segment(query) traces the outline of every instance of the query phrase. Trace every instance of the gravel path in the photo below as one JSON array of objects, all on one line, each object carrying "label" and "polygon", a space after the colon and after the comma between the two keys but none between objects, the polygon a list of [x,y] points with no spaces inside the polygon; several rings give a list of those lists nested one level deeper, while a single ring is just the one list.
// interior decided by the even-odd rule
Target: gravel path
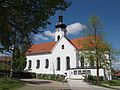
[{"label": "gravel path", "polygon": [[60,82],[49,80],[34,79],[21,79],[26,82],[26,85],[23,87],[16,90],[114,90],[112,89],[107,88],[91,85],[90,85],[87,83],[81,80],[76,80],[68,79],[68,83],[66,82],[67,83]]},{"label": "gravel path", "polygon": [[60,82],[49,80],[33,79],[21,79],[26,82],[26,85],[23,87],[16,90],[71,90],[69,84],[67,83]]}]

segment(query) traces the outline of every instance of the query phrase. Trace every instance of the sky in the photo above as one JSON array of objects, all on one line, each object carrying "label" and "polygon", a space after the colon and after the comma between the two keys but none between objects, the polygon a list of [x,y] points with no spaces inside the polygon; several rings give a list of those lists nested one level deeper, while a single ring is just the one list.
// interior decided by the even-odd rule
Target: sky
[{"label": "sky", "polygon": [[[93,16],[91,15],[96,14],[99,18],[101,21],[103,25],[103,32],[105,33],[105,37],[108,42],[111,43],[112,47],[120,50],[120,0],[70,0],[72,3],[70,7],[64,12],[62,14],[64,18],[64,22],[67,26],[67,37],[70,39],[75,38],[82,37],[82,31],[84,30],[84,26],[88,21],[90,16]],[[45,29],[43,34],[39,34],[34,37],[34,39],[33,43],[36,44],[41,43],[54,41],[54,38],[55,26],[58,21],[58,16],[59,16],[61,12],[58,11],[55,15],[50,17],[50,19],[49,19],[52,24],[48,25],[49,26]],[[120,67],[120,64],[116,66],[119,67]]]}]

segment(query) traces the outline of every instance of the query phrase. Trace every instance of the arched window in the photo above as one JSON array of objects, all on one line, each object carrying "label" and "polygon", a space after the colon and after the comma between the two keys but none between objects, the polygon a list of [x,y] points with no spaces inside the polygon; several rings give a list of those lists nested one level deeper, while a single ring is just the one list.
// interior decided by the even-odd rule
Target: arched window
[{"label": "arched window", "polygon": [[58,57],[57,60],[57,70],[60,70],[60,57]]},{"label": "arched window", "polygon": [[36,69],[40,68],[40,60],[35,61],[37,62],[36,68],[38,68]]},{"label": "arched window", "polygon": [[64,45],[62,45],[62,49],[64,49]]},{"label": "arched window", "polygon": [[48,68],[49,66],[49,61],[50,60],[46,59],[46,64],[45,68]]},{"label": "arched window", "polygon": [[81,56],[81,67],[84,67],[84,58],[85,57]]},{"label": "arched window", "polygon": [[31,69],[32,65],[32,61],[30,59],[28,62],[28,69]]},{"label": "arched window", "polygon": [[57,36],[57,41],[59,41],[60,37],[60,35]]},{"label": "arched window", "polygon": [[67,70],[70,69],[70,57],[68,57],[70,56],[66,57],[66,68]]}]

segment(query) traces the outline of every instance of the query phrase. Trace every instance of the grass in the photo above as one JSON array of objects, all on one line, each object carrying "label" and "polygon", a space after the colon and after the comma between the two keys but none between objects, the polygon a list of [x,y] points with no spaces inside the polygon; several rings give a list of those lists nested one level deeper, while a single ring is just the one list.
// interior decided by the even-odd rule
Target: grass
[{"label": "grass", "polygon": [[24,85],[24,83],[22,81],[18,80],[11,79],[5,78],[0,78],[0,90],[15,90],[15,89],[20,87]]},{"label": "grass", "polygon": [[101,81],[101,86],[104,87],[113,89],[118,90],[120,90],[118,86],[120,86],[120,80],[108,80],[104,81]]},{"label": "grass", "polygon": [[120,80],[105,80],[107,81],[103,81],[100,83],[104,85],[105,84],[109,86],[120,86]]}]

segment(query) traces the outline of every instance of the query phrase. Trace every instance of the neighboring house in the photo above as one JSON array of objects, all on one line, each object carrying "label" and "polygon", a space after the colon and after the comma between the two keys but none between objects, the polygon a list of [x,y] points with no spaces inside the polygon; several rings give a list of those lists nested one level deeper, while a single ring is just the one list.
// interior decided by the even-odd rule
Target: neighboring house
[{"label": "neighboring house", "polygon": [[10,63],[12,59],[12,57],[8,56],[0,56],[0,63],[5,62],[6,62]]},{"label": "neighboring house", "polygon": [[[85,75],[92,75],[96,76],[96,69],[94,65],[92,66],[91,66],[88,61],[86,65],[84,57],[79,54],[81,54],[81,50],[84,46],[82,44],[87,38],[88,37],[81,38],[77,38],[70,40],[66,37],[66,32],[67,32],[65,23],[64,25],[63,23],[62,16],[59,16],[59,21],[57,25],[54,27],[56,27],[55,34],[55,42],[49,42],[40,44],[36,44],[31,46],[26,53],[27,60],[27,64],[25,70],[30,72],[34,72],[39,74],[58,74],[67,75],[67,78],[77,78],[81,79],[84,78]],[[99,73],[100,71],[100,76],[104,76],[104,69],[102,68],[100,68]],[[78,43],[79,40],[79,45]],[[86,72],[87,70],[87,74]]]},{"label": "neighboring house", "polygon": [[9,70],[10,68],[12,57],[8,56],[0,56],[0,70]]},{"label": "neighboring house", "polygon": [[120,79],[120,72],[118,72],[118,73],[114,75],[116,79]]}]

